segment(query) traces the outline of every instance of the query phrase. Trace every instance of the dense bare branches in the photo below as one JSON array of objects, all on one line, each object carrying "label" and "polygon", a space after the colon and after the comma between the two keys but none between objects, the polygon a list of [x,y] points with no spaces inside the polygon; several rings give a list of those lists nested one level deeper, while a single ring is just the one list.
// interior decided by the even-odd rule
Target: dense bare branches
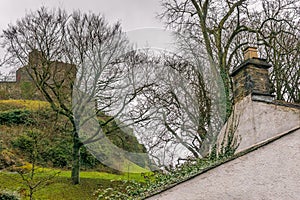
[{"label": "dense bare branches", "polygon": [[[73,128],[73,156],[72,179],[74,184],[79,183],[80,156],[79,151],[84,142],[79,139],[84,139],[94,141],[93,138],[80,138],[79,126],[83,125],[87,120],[97,116],[100,113],[105,113],[115,105],[121,105],[126,104],[134,97],[126,98],[126,102],[120,102],[120,95],[119,91],[126,86],[124,81],[129,69],[131,65],[126,66],[126,51],[131,51],[126,38],[122,32],[119,23],[109,27],[102,15],[88,14],[73,12],[70,16],[64,10],[50,10],[42,8],[37,11],[28,14],[14,25],[9,25],[8,29],[4,31],[2,37],[5,47],[15,62],[24,66],[27,72],[44,97],[51,105],[52,109],[67,117]],[[86,119],[82,120],[83,117],[88,117],[84,113],[88,109],[94,110],[93,114]],[[115,114],[104,123],[104,127],[119,114]],[[95,110],[95,102],[97,98],[98,113]],[[100,133],[101,126],[96,133]],[[75,95],[73,102],[71,97]]]},{"label": "dense bare branches", "polygon": [[[260,13],[260,17],[256,22],[258,25],[262,18],[266,18],[275,19],[277,15],[281,14],[283,18],[279,20],[272,20],[264,21],[259,28],[259,31],[257,35],[257,39],[263,56],[267,58],[270,63],[272,63],[271,74],[271,79],[274,85],[275,94],[278,100],[284,100],[290,102],[300,102],[300,93],[299,84],[300,80],[299,55],[300,36],[299,27],[300,23],[299,18],[299,0],[298,4],[294,4],[294,1],[275,2],[263,1],[263,12]],[[285,7],[287,10],[283,13],[279,13],[279,6]]]},{"label": "dense bare branches", "polygon": [[[135,131],[143,141],[150,154],[159,166],[163,167],[176,164],[179,160],[184,161],[188,156],[199,158],[207,155],[209,149],[209,145],[215,139],[214,134],[224,122],[218,123],[216,119],[221,119],[223,118],[214,111],[214,116],[211,116],[213,110],[215,110],[217,105],[210,105],[220,98],[216,94],[216,90],[212,91],[212,84],[217,79],[205,69],[201,70],[197,59],[189,61],[181,55],[168,53],[160,54],[160,56],[152,55],[150,51],[140,55],[145,55],[143,59],[145,61],[139,67],[135,73],[139,84],[149,86],[141,92],[137,94],[133,112],[127,112],[128,117],[136,116],[139,113],[145,113],[149,120],[142,121],[134,126]],[[204,79],[204,73],[208,73]]]},{"label": "dense bare branches", "polygon": [[[265,0],[259,1],[243,0],[223,1],[205,0],[163,0],[162,5],[164,9],[160,16],[166,23],[166,26],[176,31],[180,53],[184,58],[195,66],[198,66],[204,77],[213,74],[215,78],[219,73],[222,79],[216,81],[210,85],[205,82],[204,89],[200,87],[198,91],[206,91],[209,102],[204,105],[210,107],[205,110],[201,109],[197,111],[202,113],[197,115],[198,119],[202,119],[201,116],[209,110],[213,113],[208,119],[219,127],[222,127],[222,112],[216,112],[222,107],[222,102],[215,97],[221,97],[223,92],[219,90],[225,89],[225,98],[223,103],[226,102],[227,118],[231,111],[231,100],[232,96],[230,76],[229,75],[232,68],[243,61],[242,51],[245,46],[252,45],[261,47],[262,56],[267,58],[273,65],[273,69],[271,75],[275,88],[278,99],[283,99],[294,102],[299,101],[299,8],[299,0],[277,0],[269,1]],[[192,153],[195,158],[197,149],[190,140],[186,148],[193,147]],[[171,124],[165,128],[175,136],[177,129],[173,130]],[[213,142],[213,135],[206,134],[200,141],[205,141],[206,137],[210,136],[210,141]],[[208,126],[200,123],[197,124],[206,131],[210,130]],[[197,90],[189,91],[195,95]],[[213,115],[219,116],[212,120]],[[179,119],[176,115],[174,122]],[[224,88],[219,86],[224,84]],[[216,127],[215,132],[219,132]],[[189,134],[186,130],[184,134]],[[181,138],[180,143],[184,143]],[[194,120],[189,119],[191,123]],[[206,80],[212,79],[207,77]],[[200,99],[205,102],[205,99]]]},{"label": "dense bare branches", "polygon": [[[290,26],[297,27],[293,22],[299,20],[299,13],[297,13],[297,7],[299,11],[299,0],[283,0],[263,1],[239,0],[229,1],[225,0],[221,1],[207,0],[185,0],[181,1],[173,0],[163,0],[162,5],[165,11],[160,15],[166,22],[167,26],[174,29],[179,33],[178,36],[187,43],[195,48],[203,48],[202,54],[209,62],[211,67],[216,67],[222,77],[226,89],[227,103],[227,109],[230,113],[230,93],[231,83],[229,77],[230,69],[239,62],[241,62],[241,50],[247,45],[257,45],[261,43],[257,39],[258,34],[261,41],[264,38],[270,24],[285,24],[285,26]],[[276,31],[285,32],[285,28],[279,25],[280,29]]]}]

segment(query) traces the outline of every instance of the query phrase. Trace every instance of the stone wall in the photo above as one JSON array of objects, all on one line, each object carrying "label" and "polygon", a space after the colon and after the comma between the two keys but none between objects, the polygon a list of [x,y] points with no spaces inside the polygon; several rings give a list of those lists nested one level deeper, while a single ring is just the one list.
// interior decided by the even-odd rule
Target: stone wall
[{"label": "stone wall", "polygon": [[[62,94],[62,98],[70,99],[72,85],[75,79],[76,75],[76,67],[73,65],[57,61],[48,61],[42,58],[40,53],[33,51],[29,56],[29,64],[20,68],[16,72],[16,82],[0,82],[0,99],[28,99],[45,100],[44,96],[41,94],[36,86],[36,83],[43,84],[43,81],[58,91],[55,92],[59,92]],[[39,82],[34,81],[29,75],[28,71],[33,74],[33,70],[37,72],[42,77]],[[55,95],[48,87],[48,91],[50,95]],[[35,77],[32,78],[36,79]]]},{"label": "stone wall", "polygon": [[273,103],[258,101],[252,99],[252,95],[250,94],[242,100],[235,104],[234,111],[230,117],[221,131],[218,137],[218,141],[219,147],[223,140],[225,134],[230,134],[225,130],[229,126],[236,126],[234,133],[235,137],[240,139],[240,143],[237,152],[239,152],[249,148],[270,138],[275,137],[287,131],[292,130],[300,126],[300,105],[293,104],[291,105],[286,104],[279,105],[274,102]]}]

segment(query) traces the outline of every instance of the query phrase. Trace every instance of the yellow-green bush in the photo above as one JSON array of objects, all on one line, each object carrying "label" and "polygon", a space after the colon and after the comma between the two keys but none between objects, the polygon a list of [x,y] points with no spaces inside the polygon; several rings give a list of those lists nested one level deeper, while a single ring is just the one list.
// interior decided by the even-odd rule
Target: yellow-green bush
[{"label": "yellow-green bush", "polygon": [[22,109],[35,110],[33,111],[39,110],[45,108],[49,108],[50,106],[50,104],[48,102],[36,100],[0,100],[0,111],[8,110],[13,109]]}]

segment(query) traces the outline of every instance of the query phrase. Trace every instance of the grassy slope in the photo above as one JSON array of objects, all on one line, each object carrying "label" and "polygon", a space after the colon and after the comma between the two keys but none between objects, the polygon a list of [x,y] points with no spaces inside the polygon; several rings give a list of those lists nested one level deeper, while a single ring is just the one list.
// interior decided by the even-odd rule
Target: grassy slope
[{"label": "grassy slope", "polygon": [[[72,200],[81,199],[97,199],[93,194],[96,190],[105,188],[110,187],[114,188],[118,185],[120,180],[129,180],[144,181],[143,177],[139,174],[130,174],[126,173],[122,174],[114,174],[99,172],[82,171],[80,175],[81,179],[81,184],[75,186],[71,184],[70,177],[71,171],[64,171],[60,170],[60,174],[49,182],[46,187],[42,188],[35,193],[35,199],[51,199],[55,200],[60,199]],[[49,104],[45,102],[29,100],[0,100],[0,111],[4,112],[13,109],[20,109],[37,110],[46,108],[49,108]],[[0,172],[0,190],[6,190],[15,191],[22,193],[25,187],[22,183],[21,176],[15,173]],[[23,132],[26,127],[20,126],[12,126],[0,125],[1,130],[0,132],[2,139],[10,139],[7,137],[11,137],[17,135],[21,132]],[[130,168],[136,168],[136,171],[144,171],[144,169],[130,162]],[[42,177],[47,175],[42,173],[37,175],[37,177]],[[54,169],[48,169],[52,171]]]},{"label": "grassy slope", "polygon": [[[72,185],[69,176],[71,171],[62,171],[59,175],[51,180],[47,186],[40,189],[35,193],[35,199],[43,199],[56,200],[60,199],[69,200],[83,200],[96,199],[96,196],[93,195],[96,190],[105,188],[110,187],[116,187],[119,182],[111,180],[129,180],[144,181],[143,177],[139,174],[125,174],[119,175],[106,173],[96,172],[81,172],[81,185]],[[24,186],[19,175],[14,173],[0,172],[0,190],[4,190],[17,191],[22,193]],[[39,177],[43,177],[43,174],[39,174]]]},{"label": "grassy slope", "polygon": [[[0,100],[0,112],[5,112],[16,109],[25,109],[33,111],[50,109],[50,104],[46,102],[37,100]],[[144,151],[143,146],[139,144],[137,140],[131,131],[126,131],[132,135],[127,136],[121,130],[117,130],[115,134],[111,134],[107,137],[117,146],[125,148],[124,150],[131,152],[138,152],[140,153]],[[0,124],[1,129],[3,130],[0,134],[4,137],[8,132],[8,135],[19,135],[17,134],[27,129],[27,128],[15,126],[11,127]],[[149,167],[143,168],[129,160],[125,159],[124,161],[124,165],[126,169],[122,169],[122,171],[127,171],[127,167],[129,166],[130,170],[136,172],[141,173],[145,173],[149,171]],[[120,143],[119,139],[123,134],[127,143]],[[44,125],[49,125],[47,119],[46,122],[48,124],[40,124],[33,128],[40,129]],[[112,124],[108,124],[108,126],[115,126],[113,122]],[[50,126],[50,128],[47,126],[48,130],[54,128]],[[39,124],[43,121],[39,119]],[[56,126],[64,126],[59,124]],[[99,120],[102,121],[101,119],[99,116]],[[50,116],[51,112],[48,112]],[[15,132],[16,134],[10,134]],[[6,129],[8,131],[3,131]],[[114,127],[111,128],[114,129]]]}]

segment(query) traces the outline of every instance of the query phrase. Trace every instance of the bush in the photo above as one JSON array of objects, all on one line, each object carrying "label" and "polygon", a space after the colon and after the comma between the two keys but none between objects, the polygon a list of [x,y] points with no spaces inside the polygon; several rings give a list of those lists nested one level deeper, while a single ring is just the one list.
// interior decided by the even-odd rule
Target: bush
[{"label": "bush", "polygon": [[48,145],[48,146],[42,154],[43,161],[48,163],[51,162],[54,168],[55,167],[61,167],[59,168],[67,167],[69,166],[72,159],[71,158],[71,143],[66,140],[67,139],[61,139],[60,137],[60,141],[55,141],[50,144],[52,145]]},{"label": "bush", "polygon": [[20,199],[19,195],[15,192],[5,191],[0,191],[0,200],[18,200]]},{"label": "bush", "polygon": [[23,161],[27,161],[30,163],[34,162],[37,164],[41,164],[43,161],[42,155],[45,150],[45,147],[49,145],[49,141],[43,137],[43,133],[37,130],[30,130],[21,134],[11,141],[12,147],[18,150],[18,154],[21,154],[21,158],[22,157],[26,159]]},{"label": "bush", "polygon": [[[56,141],[51,144],[51,146],[49,145],[47,149],[43,152],[42,157],[43,157],[43,161],[49,163],[50,161],[53,165],[53,167],[57,167],[61,168],[68,167],[71,165],[72,157],[71,158],[72,152],[72,144],[70,140],[60,138],[60,141]],[[81,166],[85,168],[86,169],[90,169],[95,168],[98,164],[99,166],[99,161],[92,155],[88,152],[84,145],[81,149],[80,153],[81,159]]]},{"label": "bush", "polygon": [[[70,137],[57,137],[53,139],[50,139],[46,137],[42,137],[43,133],[36,131],[30,131],[22,134],[16,137],[11,143],[13,147],[19,150],[19,153],[25,156],[26,160],[30,162],[30,152],[34,151],[35,142],[37,138],[40,146],[38,151],[38,155],[37,160],[39,164],[52,164],[53,167],[63,168],[71,166],[72,156],[71,158],[72,152],[72,141]],[[81,164],[85,169],[89,169],[97,167],[99,165],[99,161],[87,151],[87,149],[83,146],[80,153],[81,157]]]},{"label": "bush", "polygon": [[29,110],[25,110],[17,109],[15,110],[0,112],[0,124],[12,125],[17,124],[23,124],[28,125],[33,123],[33,119],[31,117],[31,113]]},{"label": "bush", "polygon": [[48,102],[35,100],[0,100],[0,111],[5,111],[15,109],[25,109],[33,111],[37,111],[38,110],[50,108],[50,104]]},{"label": "bush", "polygon": [[20,150],[24,153],[31,153],[34,149],[35,140],[33,140],[37,137],[37,133],[29,132],[28,133],[24,133],[22,134],[14,140],[13,139],[12,144],[14,148],[18,148]]},{"label": "bush", "polygon": [[97,160],[97,158],[92,155],[91,154],[84,146],[82,147],[81,148],[80,154],[81,158],[81,166],[85,167],[86,169],[89,168],[90,168],[90,169],[95,167],[101,163]]}]

